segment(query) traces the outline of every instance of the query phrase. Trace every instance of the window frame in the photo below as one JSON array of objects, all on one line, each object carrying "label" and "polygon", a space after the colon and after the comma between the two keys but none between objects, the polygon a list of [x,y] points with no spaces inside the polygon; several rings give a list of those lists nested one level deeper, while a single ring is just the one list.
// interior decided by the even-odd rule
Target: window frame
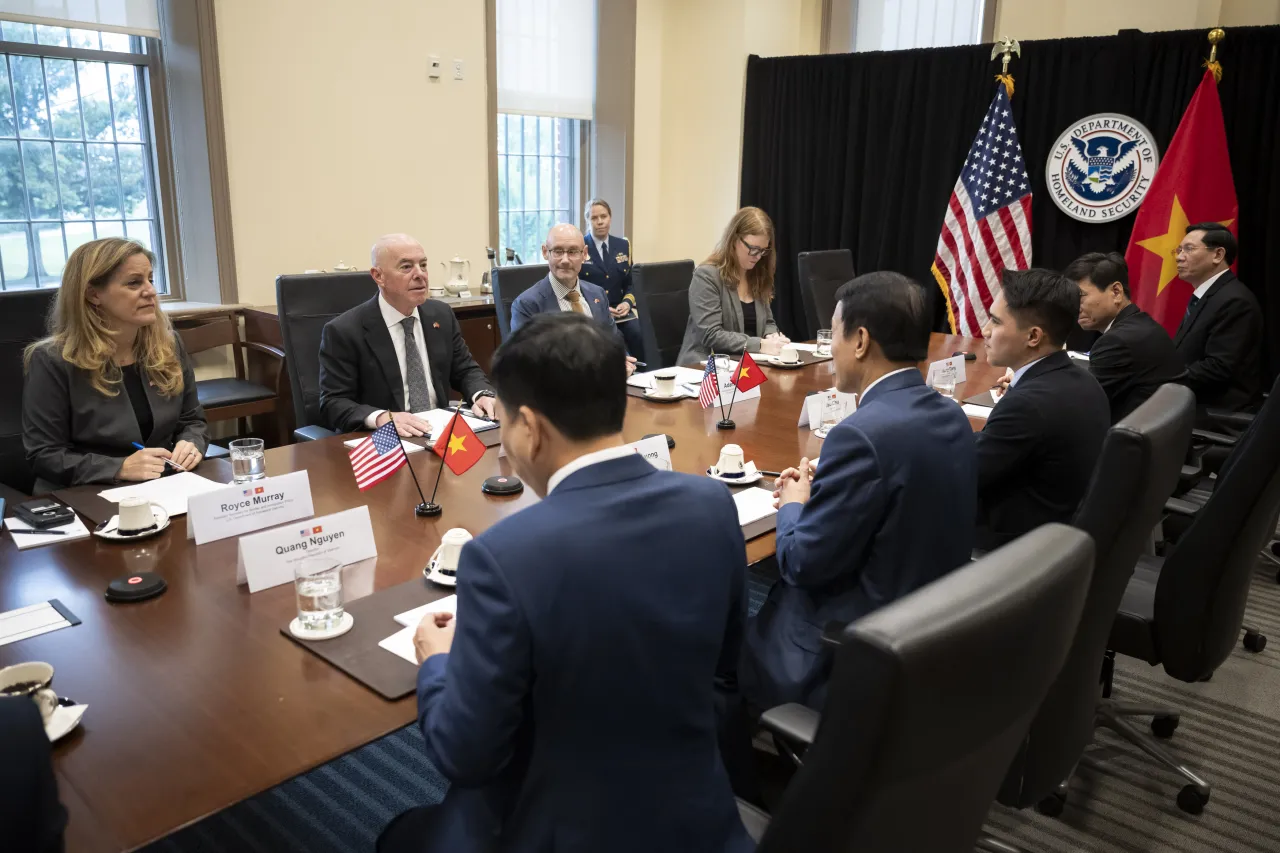
[{"label": "window frame", "polygon": [[[587,197],[590,170],[590,143],[593,124],[590,120],[524,113],[510,113],[496,112],[494,126],[494,179],[493,191],[496,228],[494,238],[499,262],[505,261],[505,248],[501,236],[511,215],[530,212],[526,204],[518,212],[501,206],[501,185],[506,184],[510,198],[510,158],[528,158],[536,162],[546,159],[567,159],[572,181],[567,221],[581,229],[580,212]],[[560,121],[569,121],[571,130],[565,154],[543,154],[539,152],[527,153],[523,150],[514,153],[510,152],[510,137],[504,132],[502,137],[508,140],[507,151],[501,150],[498,144],[497,125],[515,116],[525,119]],[[521,260],[525,265],[542,263],[541,254],[531,257],[521,252]],[[545,210],[538,206],[533,212]],[[524,198],[523,187],[521,193],[522,203]]]},{"label": "window frame", "polygon": [[0,40],[0,54],[81,61],[126,64],[145,68],[144,83],[138,90],[139,123],[150,130],[151,161],[149,165],[154,191],[154,208],[160,245],[155,253],[163,259],[166,290],[160,297],[163,302],[179,302],[185,300],[185,283],[183,279],[180,243],[177,232],[177,214],[174,196],[175,177],[173,171],[172,141],[169,134],[164,70],[160,39],[132,35],[141,42],[143,52],[135,53],[46,45]]}]

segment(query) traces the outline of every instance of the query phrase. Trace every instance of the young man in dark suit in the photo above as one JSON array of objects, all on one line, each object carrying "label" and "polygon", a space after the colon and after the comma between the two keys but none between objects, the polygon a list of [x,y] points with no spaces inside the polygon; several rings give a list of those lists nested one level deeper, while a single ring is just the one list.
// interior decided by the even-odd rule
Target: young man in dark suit
[{"label": "young man in dark suit", "polygon": [[412,413],[448,406],[450,386],[459,391],[477,414],[494,417],[493,393],[484,374],[467,347],[456,317],[448,304],[428,298],[428,260],[420,242],[405,234],[384,235],[373,247],[371,274],[381,291],[378,296],[329,321],[323,328],[320,347],[320,406],[328,427],[338,432],[374,429],[392,420],[401,436],[420,436],[429,433],[429,424]]},{"label": "young man in dark suit", "polygon": [[718,745],[715,680],[734,675],[745,617],[746,550],[734,503],[725,487],[707,478],[658,470],[622,441],[626,404],[623,343],[613,331],[582,317],[557,313],[530,318],[502,345],[491,366],[509,461],[541,501],[493,526],[465,545],[457,569],[457,617],[427,617],[416,631],[418,720],[431,762],[452,784],[442,804],[405,813],[384,831],[379,851],[707,851],[741,853],[755,849],[742,824]]},{"label": "young man in dark suit", "polygon": [[1084,254],[1065,269],[1064,276],[1077,284],[1080,294],[1079,325],[1083,329],[1102,333],[1089,352],[1089,369],[1108,397],[1113,424],[1121,420],[1149,398],[1161,385],[1176,380],[1184,370],[1181,360],[1169,335],[1161,325],[1131,302],[1127,266],[1121,254],[1112,252]]},{"label": "young man in dark suit", "polygon": [[988,363],[1015,371],[982,431],[975,434],[978,471],[978,549],[991,550],[1047,522],[1070,522],[1089,482],[1112,417],[1107,396],[1090,373],[1074,365],[1062,346],[1080,314],[1080,289],[1069,278],[1049,270],[1004,271],[1001,291],[989,309],[989,320],[983,331]]},{"label": "young man in dark suit", "polygon": [[779,507],[776,524],[779,579],[749,627],[740,678],[745,698],[759,710],[794,701],[819,710],[825,699],[832,657],[820,634],[828,622],[848,623],[911,592],[969,561],[974,542],[976,471],[971,426],[960,407],[925,385],[917,364],[927,357],[930,333],[924,289],[906,277],[889,271],[860,276],[839,289],[832,324],[832,353],[838,390],[859,395],[857,411],[830,430],[815,472],[807,459],[782,473],[774,488]]},{"label": "young man in dark suit", "polygon": [[1256,296],[1229,270],[1237,255],[1237,241],[1233,234],[1219,223],[1197,223],[1189,226],[1182,242],[1175,251],[1179,278],[1196,288],[1185,315],[1174,337],[1174,343],[1186,366],[1186,372],[1180,381],[1195,392],[1203,426],[1207,424],[1203,413],[1210,408],[1231,411],[1247,409],[1260,402],[1263,386],[1263,373],[1261,348],[1263,323],[1261,311]]}]

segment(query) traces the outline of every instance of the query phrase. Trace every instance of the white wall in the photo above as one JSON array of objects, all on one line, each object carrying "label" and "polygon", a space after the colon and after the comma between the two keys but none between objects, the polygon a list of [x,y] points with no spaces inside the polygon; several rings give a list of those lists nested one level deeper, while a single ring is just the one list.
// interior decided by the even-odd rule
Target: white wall
[{"label": "white wall", "polygon": [[[487,163],[485,17],[482,0],[375,0],[215,0],[240,302],[274,305],[274,278],[279,274],[333,266],[339,262],[367,267],[369,246],[382,233],[405,230],[421,239],[434,265],[457,254],[470,259],[477,279],[484,266],[489,200]],[[439,54],[446,69],[438,82],[427,79],[427,55]],[[454,58],[464,60],[464,81],[452,80],[451,65]]]}]

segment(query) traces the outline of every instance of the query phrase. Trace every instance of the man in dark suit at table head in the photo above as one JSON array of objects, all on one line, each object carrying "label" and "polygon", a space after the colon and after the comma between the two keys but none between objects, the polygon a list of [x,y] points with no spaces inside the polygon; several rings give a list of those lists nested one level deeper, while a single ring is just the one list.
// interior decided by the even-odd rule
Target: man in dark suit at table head
[{"label": "man in dark suit at table head", "polygon": [[379,851],[517,851],[747,851],[755,848],[741,823],[717,741],[715,680],[734,674],[745,616],[746,549],[733,500],[724,486],[706,478],[658,470],[622,441],[626,407],[623,342],[612,331],[585,318],[558,313],[531,318],[503,344],[492,363],[506,450],[515,470],[544,499],[493,526],[464,546],[457,572],[457,617],[426,618],[417,631],[419,721],[430,760],[452,784],[443,804],[402,814],[382,835]]},{"label": "man in dark suit at table head", "polygon": [[1062,346],[1080,314],[1080,289],[1069,278],[1050,270],[1032,269],[1023,271],[1004,271],[1002,289],[990,308],[983,338],[989,364],[1014,370],[1008,388],[990,414],[983,430],[975,435],[978,463],[978,548],[989,551],[1047,522],[1069,522],[1088,484],[1111,421],[1110,404],[1101,387],[1089,372],[1074,365]]},{"label": "man in dark suit at table head", "polygon": [[807,458],[777,480],[777,559],[780,576],[748,630],[741,679],[744,695],[758,709],[792,701],[822,707],[832,658],[820,635],[828,622],[848,623],[903,596],[968,562],[973,545],[976,495],[976,475],[971,427],[960,406],[925,385],[917,364],[928,356],[930,332],[924,290],[897,272],[877,272],[858,277],[840,288],[832,322],[832,353],[838,390],[858,394],[858,410],[831,429],[824,441],[820,464],[813,471]]},{"label": "man in dark suit at table head", "polygon": [[1065,269],[1064,275],[1076,284],[1080,292],[1079,324],[1081,328],[1102,333],[1089,352],[1089,369],[1109,399],[1112,424],[1118,422],[1150,397],[1160,385],[1173,381],[1182,373],[1183,367],[1172,340],[1163,327],[1131,301],[1127,265],[1119,253],[1095,253],[1084,254]]},{"label": "man in dark suit at table head", "polygon": [[374,429],[392,420],[401,436],[420,436],[429,433],[429,424],[412,413],[448,406],[450,386],[458,390],[478,415],[494,417],[493,393],[483,372],[470,353],[451,307],[442,301],[428,299],[429,268],[425,250],[417,240],[403,233],[381,236],[371,250],[371,273],[379,288],[379,295],[328,322],[322,332],[320,351],[320,406],[328,427],[339,432]]},{"label": "man in dark suit at table head", "polygon": [[1238,252],[1236,237],[1218,222],[1190,224],[1180,245],[1175,249],[1178,277],[1195,288],[1184,317],[1174,337],[1174,343],[1186,366],[1186,371],[1180,381],[1195,393],[1203,427],[1208,425],[1203,413],[1210,408],[1232,411],[1247,409],[1259,403],[1263,389],[1262,344],[1263,319],[1257,298],[1230,270]]}]

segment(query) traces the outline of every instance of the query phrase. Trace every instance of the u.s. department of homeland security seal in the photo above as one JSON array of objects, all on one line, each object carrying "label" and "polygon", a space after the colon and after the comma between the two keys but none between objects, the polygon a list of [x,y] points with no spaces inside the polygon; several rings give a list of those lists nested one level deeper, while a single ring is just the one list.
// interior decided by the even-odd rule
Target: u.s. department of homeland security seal
[{"label": "u.s. department of homeland security seal", "polygon": [[1046,181],[1054,202],[1067,215],[1081,221],[1099,223],[1115,220],[1135,211],[1150,187],[1158,165],[1158,149],[1147,128],[1130,117],[1114,113],[1101,113],[1084,118],[1064,131],[1052,148],[1046,166]]}]

